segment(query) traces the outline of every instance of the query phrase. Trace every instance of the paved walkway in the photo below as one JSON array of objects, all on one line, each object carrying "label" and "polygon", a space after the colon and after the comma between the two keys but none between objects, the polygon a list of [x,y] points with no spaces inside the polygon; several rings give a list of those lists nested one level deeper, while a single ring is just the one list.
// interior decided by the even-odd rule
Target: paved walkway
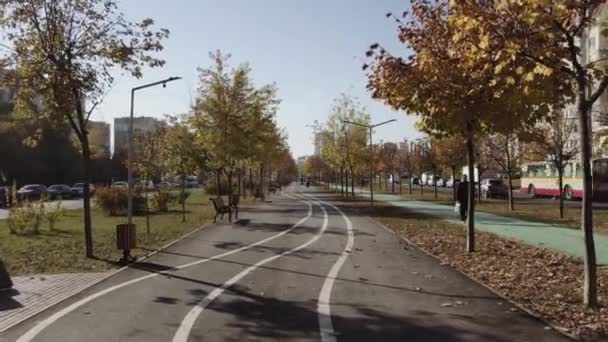
[{"label": "paved walkway", "polygon": [[[489,232],[508,238],[522,241],[532,245],[543,247],[574,256],[583,257],[584,251],[582,232],[578,230],[566,228],[560,226],[507,217],[476,211],[475,216],[476,226],[478,230]],[[405,208],[412,211],[446,220],[452,223],[460,224],[460,220],[453,207],[430,202],[405,199],[395,195],[374,193],[374,199],[388,203],[394,206]],[[595,241],[598,263],[602,265],[608,265],[608,236],[595,233]],[[369,192],[362,191],[363,196],[369,197]]]},{"label": "paved walkway", "polygon": [[8,290],[0,291],[0,333],[62,301],[87,288],[105,278],[111,273],[109,272],[102,272],[100,273],[78,273],[47,275],[26,276],[12,277],[14,285],[12,290]]}]

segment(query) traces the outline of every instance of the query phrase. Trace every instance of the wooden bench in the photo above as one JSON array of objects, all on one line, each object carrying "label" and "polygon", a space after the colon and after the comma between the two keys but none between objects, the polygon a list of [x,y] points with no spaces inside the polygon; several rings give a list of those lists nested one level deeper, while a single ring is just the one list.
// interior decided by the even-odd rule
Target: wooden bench
[{"label": "wooden bench", "polygon": [[221,214],[221,217],[223,220],[224,214],[228,213],[229,215],[229,222],[232,222],[232,209],[230,205],[225,205],[225,204],[221,196],[220,197],[214,198],[210,198],[209,200],[213,202],[214,208],[216,212],[215,216],[214,217],[214,222],[216,222],[217,216]]},{"label": "wooden bench", "polygon": [[236,194],[233,194],[231,197],[229,206],[230,208],[235,210],[235,216],[238,221],[239,206],[240,202],[240,195]]}]

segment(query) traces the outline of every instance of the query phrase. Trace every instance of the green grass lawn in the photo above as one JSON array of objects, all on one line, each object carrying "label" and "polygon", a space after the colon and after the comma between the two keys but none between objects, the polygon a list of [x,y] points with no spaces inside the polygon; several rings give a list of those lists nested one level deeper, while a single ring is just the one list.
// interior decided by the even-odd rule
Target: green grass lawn
[{"label": "green grass lawn", "polygon": [[[84,254],[84,239],[82,210],[70,210],[56,225],[55,230],[51,231],[44,224],[39,235],[18,235],[10,234],[5,220],[0,220],[0,255],[7,265],[11,275],[42,274],[67,272],[98,271],[106,270],[115,266],[109,262],[117,260],[121,255],[120,251],[116,249],[115,234],[115,225],[126,222],[126,217],[109,217],[96,207],[92,212],[94,252],[96,259],[87,259]],[[176,206],[168,213],[150,215],[150,236],[146,234],[146,216],[139,216],[134,218],[134,222],[137,226],[138,249],[133,252],[135,256],[146,254],[148,249],[155,249],[211,221],[214,211],[208,196],[203,192],[193,192],[187,202],[187,222],[183,223],[181,213]]]}]

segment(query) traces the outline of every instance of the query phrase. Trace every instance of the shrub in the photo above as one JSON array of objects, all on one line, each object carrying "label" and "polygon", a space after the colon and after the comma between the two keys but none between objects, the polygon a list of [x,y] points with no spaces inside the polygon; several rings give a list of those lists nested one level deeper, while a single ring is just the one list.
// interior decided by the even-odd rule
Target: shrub
[{"label": "shrub", "polygon": [[160,212],[169,212],[169,204],[177,202],[177,195],[166,190],[159,190],[151,199],[153,210]]},{"label": "shrub", "polygon": [[[127,215],[128,205],[128,190],[120,188],[110,188],[106,187],[102,188],[96,189],[95,195],[97,202],[97,206],[103,210],[108,216],[123,216]],[[146,204],[145,199],[140,192],[135,192],[133,196],[133,214],[140,214],[145,213]]]},{"label": "shrub", "polygon": [[9,230],[12,234],[27,234],[29,228],[33,234],[40,234],[40,227],[46,216],[45,200],[43,199],[36,202],[25,201],[12,207],[9,212],[9,216],[7,221]]},{"label": "shrub", "polygon": [[46,215],[46,219],[49,225],[49,230],[54,230],[55,225],[59,220],[65,213],[65,209],[63,208],[62,207],[62,201],[61,200],[57,201],[56,201],[54,206],[50,208],[47,208]]},{"label": "shrub", "polygon": [[9,230],[11,234],[24,234],[29,227],[31,227],[32,221],[32,217],[30,211],[25,207],[19,207],[15,206],[10,209],[8,218],[7,223]]}]

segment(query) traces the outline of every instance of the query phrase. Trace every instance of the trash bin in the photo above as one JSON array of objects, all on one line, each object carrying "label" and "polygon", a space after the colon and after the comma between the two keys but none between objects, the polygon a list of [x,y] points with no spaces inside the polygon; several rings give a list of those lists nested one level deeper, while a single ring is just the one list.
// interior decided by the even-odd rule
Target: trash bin
[{"label": "trash bin", "polygon": [[116,228],[117,248],[123,251],[123,256],[122,261],[126,263],[132,259],[130,252],[132,249],[136,248],[137,243],[136,234],[136,224],[118,224]]}]

